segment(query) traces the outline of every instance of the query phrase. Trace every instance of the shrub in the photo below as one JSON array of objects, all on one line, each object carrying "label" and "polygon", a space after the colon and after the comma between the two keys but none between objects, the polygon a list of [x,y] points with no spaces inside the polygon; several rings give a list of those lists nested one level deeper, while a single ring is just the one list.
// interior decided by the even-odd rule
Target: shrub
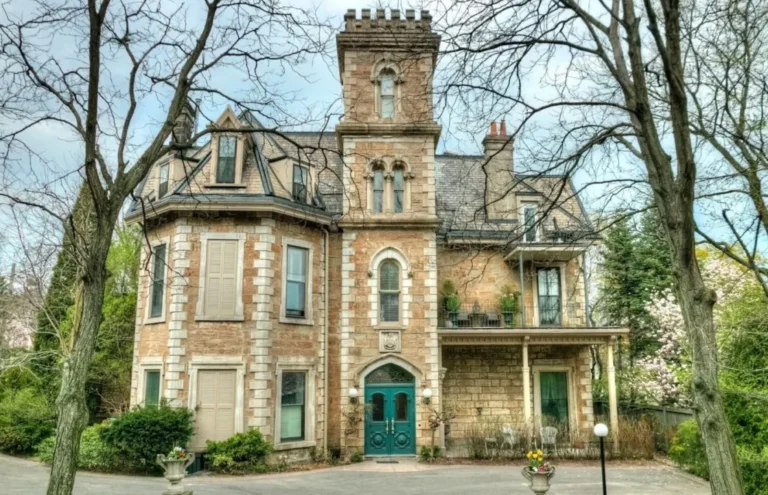
[{"label": "shrub", "polygon": [[739,447],[737,453],[742,475],[744,491],[746,495],[768,495],[768,449],[760,454]]},{"label": "shrub", "polygon": [[166,453],[177,446],[186,446],[194,431],[191,412],[183,408],[171,408],[163,405],[158,407],[137,408],[122,415],[110,421],[109,427],[101,430],[100,435],[106,446],[114,449],[125,462],[135,469],[157,471],[154,463],[157,454]]},{"label": "shrub", "polygon": [[[78,465],[80,468],[99,471],[111,472],[125,470],[125,466],[120,462],[116,450],[106,444],[101,437],[103,432],[108,426],[108,422],[87,427],[82,434],[78,459]],[[41,442],[37,447],[37,455],[42,462],[51,463],[53,458],[53,453],[55,441],[55,437],[49,437]]]},{"label": "shrub", "polygon": [[364,458],[363,454],[358,450],[356,450],[351,454],[350,458],[350,462],[353,463],[358,463],[363,462]]},{"label": "shrub", "polygon": [[207,441],[207,455],[211,460],[211,470],[220,472],[233,473],[265,472],[267,458],[272,451],[272,445],[264,439],[259,430],[253,429],[245,433],[239,433],[221,442]]},{"label": "shrub", "polygon": [[708,470],[707,457],[697,424],[695,420],[689,420],[680,424],[676,434],[672,441],[668,454],[670,458],[679,465],[695,475],[708,479]]},{"label": "shrub", "polygon": [[653,459],[655,452],[655,430],[652,421],[644,417],[638,419],[619,417],[619,454],[622,458],[629,459]]},{"label": "shrub", "polygon": [[55,413],[48,404],[47,399],[32,388],[27,388],[8,394],[0,403],[0,451],[21,454],[31,454],[40,442],[53,434],[55,427]]}]

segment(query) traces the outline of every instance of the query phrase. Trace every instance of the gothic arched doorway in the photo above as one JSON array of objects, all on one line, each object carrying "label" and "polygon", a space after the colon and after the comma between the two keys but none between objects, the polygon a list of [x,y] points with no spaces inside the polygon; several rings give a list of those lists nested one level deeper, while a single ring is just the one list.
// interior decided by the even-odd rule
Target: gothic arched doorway
[{"label": "gothic arched doorway", "polygon": [[405,369],[389,362],[369,373],[365,378],[365,455],[415,455],[415,377]]}]

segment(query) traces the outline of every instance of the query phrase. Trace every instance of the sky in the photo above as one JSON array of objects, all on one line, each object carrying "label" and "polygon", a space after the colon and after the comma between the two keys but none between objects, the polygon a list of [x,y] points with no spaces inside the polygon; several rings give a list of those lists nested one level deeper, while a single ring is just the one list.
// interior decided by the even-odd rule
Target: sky
[{"label": "sky", "polygon": [[[259,72],[261,79],[274,85],[272,89],[290,97],[290,101],[277,100],[266,108],[266,118],[272,116],[277,122],[287,123],[292,119],[285,117],[311,115],[309,122],[293,122],[283,130],[314,130],[321,126],[323,116],[330,115],[329,126],[335,125],[342,110],[340,102],[341,91],[335,45],[331,42],[323,56],[311,56],[301,63],[280,65],[268,64]],[[70,171],[77,169],[83,158],[80,144],[66,127],[54,122],[35,126],[22,135],[24,143],[39,156],[18,162],[16,166],[1,169],[3,187],[25,192],[40,193],[41,189],[56,192],[65,198],[73,199],[79,178]],[[440,112],[438,119],[445,129],[437,152],[447,151],[468,154],[480,153],[482,140],[487,123],[481,122],[467,130],[460,116]],[[129,157],[138,155],[163,118],[168,93],[161,90],[141,100],[136,113],[131,135]],[[57,32],[39,36],[39,55],[48,57],[65,67],[82,67],[82,55],[75,40],[76,35],[70,32]],[[306,0],[289,0],[288,5],[314,10],[319,18],[327,19],[339,31],[342,27],[344,14],[348,8],[379,7],[384,6],[337,0],[317,2]],[[243,67],[231,66],[217,69],[208,74],[209,85],[227,93],[235,94],[247,91],[254,84],[244,76]],[[174,17],[174,23],[193,31],[201,25],[204,13],[201,2],[188,1]],[[117,55],[106,62],[105,68],[112,83],[117,87],[124,87],[127,80],[127,58]],[[16,227],[18,220],[6,211],[0,218],[0,241],[4,241],[2,250],[7,251],[19,236]],[[215,120],[224,109],[225,103],[222,98],[213,96],[204,101],[200,129],[205,125],[207,119]],[[636,162],[617,156],[611,158],[611,165],[605,173],[617,176],[635,173]],[[34,4],[21,0],[13,0],[6,15],[17,18],[27,18]],[[588,208],[607,197],[605,188],[591,187],[583,195]],[[597,173],[587,165],[573,177],[577,190],[594,179]],[[637,202],[638,190],[623,193],[622,197],[610,197],[609,201]],[[20,122],[6,118],[0,120],[0,131],[16,126]],[[526,90],[530,95],[541,91],[535,81],[534,73]],[[107,137],[100,143],[105,151],[115,151],[114,141]],[[27,234],[31,239],[48,235],[48,230],[38,229]],[[119,119],[125,112],[125,105],[120,102],[112,107]],[[163,1],[163,9],[172,10],[178,2]],[[5,256],[0,262],[0,273],[11,257]],[[723,226],[713,225],[714,232],[724,235]],[[401,4],[386,4],[404,10],[412,6]],[[519,115],[498,115],[513,122]],[[281,32],[272,32],[273,40],[281,40]],[[700,221],[707,222],[708,218],[700,214]],[[525,143],[520,143],[521,154],[525,148]],[[601,203],[596,208],[602,209],[605,205]]]}]

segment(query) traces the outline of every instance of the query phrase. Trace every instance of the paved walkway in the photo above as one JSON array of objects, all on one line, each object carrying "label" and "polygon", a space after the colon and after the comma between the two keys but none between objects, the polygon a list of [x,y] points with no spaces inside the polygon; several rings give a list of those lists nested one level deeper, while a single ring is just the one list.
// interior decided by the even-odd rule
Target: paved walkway
[{"label": "paved walkway", "polygon": [[[493,495],[531,495],[518,469],[507,466],[472,466],[466,465],[432,466],[410,462],[395,464],[379,464],[369,461],[361,464],[314,471],[243,477],[197,476],[188,479],[186,485],[197,495],[358,495],[428,494],[463,495],[470,494]],[[609,495],[710,495],[708,484],[659,463],[640,466],[608,465]],[[82,472],[77,475],[75,495],[160,495],[166,486],[163,479],[96,474]],[[44,495],[48,474],[48,467],[29,461],[0,455],[0,492],[4,495]],[[601,490],[599,465],[566,465],[559,467],[548,495],[601,495]]]}]

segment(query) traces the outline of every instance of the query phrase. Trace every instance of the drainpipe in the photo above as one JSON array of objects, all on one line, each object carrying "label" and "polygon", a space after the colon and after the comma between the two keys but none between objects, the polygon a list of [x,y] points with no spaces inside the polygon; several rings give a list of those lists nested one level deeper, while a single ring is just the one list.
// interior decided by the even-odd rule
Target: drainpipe
[{"label": "drainpipe", "polygon": [[591,328],[591,323],[589,315],[589,292],[587,280],[586,267],[586,255],[584,252],[582,255],[582,275],[584,283],[584,292],[585,309],[584,307],[585,315],[585,323],[587,328]]},{"label": "drainpipe", "polygon": [[324,377],[324,394],[323,415],[324,419],[323,432],[323,455],[327,455],[328,449],[328,403],[329,399],[328,376],[328,345],[329,339],[328,335],[329,317],[329,298],[328,296],[329,284],[328,280],[329,276],[329,232],[327,227],[323,227],[324,241],[324,317],[323,326],[324,338],[323,355]]},{"label": "drainpipe", "polygon": [[519,255],[518,263],[519,267],[520,290],[521,294],[521,324],[522,328],[526,328],[526,320],[525,299],[525,295],[523,268],[524,270],[522,251]]}]

